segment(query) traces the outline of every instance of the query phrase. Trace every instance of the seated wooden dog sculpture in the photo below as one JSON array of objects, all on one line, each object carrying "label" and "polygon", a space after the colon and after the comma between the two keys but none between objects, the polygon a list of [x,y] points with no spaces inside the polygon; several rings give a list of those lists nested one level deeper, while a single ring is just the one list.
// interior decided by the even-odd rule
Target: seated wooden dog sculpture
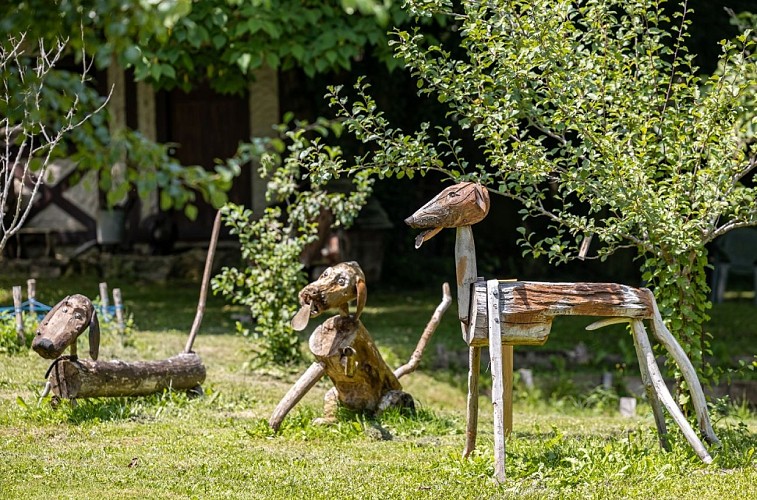
[{"label": "seated wooden dog sculpture", "polygon": [[99,323],[95,309],[89,298],[79,294],[75,294],[66,297],[53,307],[47,314],[39,325],[34,339],[32,343],[32,349],[45,359],[57,359],[69,346],[72,359],[77,357],[77,340],[79,336],[85,329],[89,328],[89,352],[92,359],[96,360],[99,354],[100,332]]},{"label": "seated wooden dog sculpture", "polygon": [[[345,262],[326,269],[319,278],[302,289],[299,293],[301,308],[292,320],[294,330],[301,330],[306,327],[310,318],[332,309],[338,309],[341,313],[328,319],[314,330],[309,340],[309,346],[317,361],[306,371],[280,402],[269,421],[272,428],[276,430],[291,409],[325,373],[335,385],[324,397],[324,418],[318,419],[318,423],[327,423],[335,420],[339,403],[352,410],[378,414],[389,407],[400,407],[414,410],[414,399],[404,392],[396,374],[388,367],[370,335],[359,319],[366,302],[367,290],[363,271],[356,262]],[[354,300],[358,303],[354,314],[349,314],[348,303]]]}]

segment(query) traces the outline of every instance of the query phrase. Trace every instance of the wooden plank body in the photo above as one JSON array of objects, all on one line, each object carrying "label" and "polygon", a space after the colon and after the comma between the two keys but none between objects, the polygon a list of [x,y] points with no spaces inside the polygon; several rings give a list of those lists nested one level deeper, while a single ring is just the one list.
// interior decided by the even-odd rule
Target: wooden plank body
[{"label": "wooden plank body", "polygon": [[[650,319],[653,315],[653,308],[648,295],[644,290],[614,283],[555,283],[516,281],[500,281],[499,288],[501,341],[507,345],[542,345],[548,338],[553,318],[557,316],[572,315]],[[473,346],[483,346],[489,344],[487,292],[486,281],[477,281],[473,288],[466,342]]]},{"label": "wooden plank body", "polygon": [[48,377],[54,395],[63,398],[141,396],[161,392],[165,389],[182,390],[192,389],[205,381],[206,371],[199,356],[193,353],[176,355],[165,360],[129,362],[120,360],[98,361],[87,359],[61,359],[52,369]]}]

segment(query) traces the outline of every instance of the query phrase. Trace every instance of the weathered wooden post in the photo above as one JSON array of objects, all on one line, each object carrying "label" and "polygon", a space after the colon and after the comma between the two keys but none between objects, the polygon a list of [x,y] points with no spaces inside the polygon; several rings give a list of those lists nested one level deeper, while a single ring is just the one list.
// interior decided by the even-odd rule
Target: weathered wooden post
[{"label": "weathered wooden post", "polygon": [[117,328],[123,345],[123,337],[125,329],[123,308],[122,297],[120,288],[114,288],[112,293],[114,302],[115,312],[117,323]]},{"label": "weathered wooden post", "polygon": [[109,305],[108,286],[106,282],[99,283],[100,305],[101,310],[100,313],[104,321],[109,321]]},{"label": "weathered wooden post", "polygon": [[14,306],[15,319],[17,336],[18,343],[21,345],[25,345],[26,340],[25,338],[23,318],[22,307],[22,291],[21,286],[13,286],[12,291]]},{"label": "weathered wooden post", "polygon": [[35,315],[36,288],[36,281],[33,277],[27,280],[27,290],[28,306],[30,315]]}]

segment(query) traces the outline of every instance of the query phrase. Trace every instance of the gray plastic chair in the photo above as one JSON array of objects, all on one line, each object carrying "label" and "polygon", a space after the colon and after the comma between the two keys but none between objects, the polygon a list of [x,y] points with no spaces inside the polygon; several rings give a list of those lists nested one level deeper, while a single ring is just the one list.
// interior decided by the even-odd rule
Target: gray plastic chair
[{"label": "gray plastic chair", "polygon": [[716,241],[716,259],[714,263],[713,282],[711,287],[712,291],[712,303],[719,303],[723,301],[729,274],[753,276],[753,288],[755,292],[754,302],[757,306],[757,227],[746,227],[733,230],[727,233]]}]

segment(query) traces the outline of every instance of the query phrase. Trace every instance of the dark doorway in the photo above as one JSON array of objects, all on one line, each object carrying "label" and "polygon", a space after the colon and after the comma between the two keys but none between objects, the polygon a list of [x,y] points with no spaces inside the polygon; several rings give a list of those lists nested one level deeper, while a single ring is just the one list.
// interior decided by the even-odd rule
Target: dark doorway
[{"label": "dark doorway", "polygon": [[[247,96],[221,95],[203,85],[187,93],[180,90],[159,93],[157,101],[158,111],[158,141],[177,144],[173,155],[184,165],[200,165],[209,170],[214,169],[216,159],[226,159],[234,154],[240,141],[249,141],[249,109]],[[172,215],[177,231],[177,239],[181,241],[206,241],[210,235],[216,210],[198,194],[198,217],[192,222],[180,211]],[[247,165],[236,180],[229,194],[230,201],[249,206],[251,198],[251,170]]]}]

